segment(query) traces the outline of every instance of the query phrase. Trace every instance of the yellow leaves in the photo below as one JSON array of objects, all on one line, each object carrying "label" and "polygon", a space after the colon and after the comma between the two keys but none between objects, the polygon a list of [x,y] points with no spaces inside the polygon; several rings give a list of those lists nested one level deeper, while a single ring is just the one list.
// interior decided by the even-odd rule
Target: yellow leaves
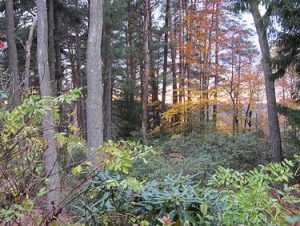
[{"label": "yellow leaves", "polygon": [[206,34],[202,33],[198,33],[195,35],[197,40],[204,41],[205,41],[206,37]]},{"label": "yellow leaves", "polygon": [[[209,88],[205,90],[199,90],[201,89],[191,87],[187,88],[182,87],[175,90],[179,93],[179,92],[184,93],[184,101],[180,103],[178,103],[174,105],[167,111],[163,113],[162,118],[163,118],[168,121],[171,121],[173,117],[177,116],[181,114],[190,113],[205,106],[220,105],[224,104],[224,99],[222,99],[223,96],[219,93],[222,89],[220,86],[216,87]],[[214,93],[218,93],[218,97],[214,98]],[[191,81],[188,82],[192,83]]]},{"label": "yellow leaves", "polygon": [[73,124],[69,124],[68,127],[68,128],[70,131],[71,132],[75,134],[77,134],[78,133],[80,129],[74,125]]},{"label": "yellow leaves", "polygon": [[204,46],[200,46],[197,48],[200,52],[207,53],[208,53],[208,48],[207,50]]},{"label": "yellow leaves", "polygon": [[61,147],[65,145],[67,140],[66,135],[66,133],[57,133],[55,136],[57,144]]},{"label": "yellow leaves", "polygon": [[232,131],[232,126],[230,121],[221,120],[218,127],[219,131],[226,134],[231,135]]},{"label": "yellow leaves", "polygon": [[72,169],[72,174],[75,175],[79,174],[82,170],[82,166],[80,165],[77,166]]},{"label": "yellow leaves", "polygon": [[196,88],[190,88],[182,90],[180,91],[184,91],[185,90],[191,93],[191,97],[200,97],[200,95],[207,94],[212,94],[216,92],[219,92],[220,91],[220,87],[213,87],[215,88],[211,88],[204,90],[200,90]]},{"label": "yellow leaves", "polygon": [[207,105],[208,104],[218,103],[217,102],[217,101],[213,99],[199,99],[201,100],[186,102],[174,104],[169,110],[164,113],[163,113],[162,117],[167,120],[170,121],[172,118],[173,117],[179,114],[184,113],[190,111],[194,111],[192,110],[198,109]]}]

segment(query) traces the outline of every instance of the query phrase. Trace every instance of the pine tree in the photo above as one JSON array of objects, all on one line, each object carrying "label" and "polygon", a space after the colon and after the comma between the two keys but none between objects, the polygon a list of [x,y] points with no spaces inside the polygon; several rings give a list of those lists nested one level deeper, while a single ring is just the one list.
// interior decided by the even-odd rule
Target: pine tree
[{"label": "pine tree", "polygon": [[261,1],[253,0],[236,0],[235,3],[235,8],[240,11],[247,10],[251,12],[259,39],[260,48],[262,57],[263,66],[265,81],[266,93],[268,113],[269,135],[270,142],[273,161],[278,162],[282,161],[283,159],[281,140],[281,136],[278,117],[277,112],[277,105],[276,100],[274,79],[272,77],[271,57],[269,44],[267,34],[268,25],[266,23],[266,18],[268,18],[272,4],[267,4],[267,11],[264,18],[262,17],[258,7]]}]

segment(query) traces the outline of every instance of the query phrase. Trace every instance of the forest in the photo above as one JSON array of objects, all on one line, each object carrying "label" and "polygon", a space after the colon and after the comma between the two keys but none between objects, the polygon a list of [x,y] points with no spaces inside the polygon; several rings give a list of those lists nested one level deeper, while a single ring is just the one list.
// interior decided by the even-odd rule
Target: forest
[{"label": "forest", "polygon": [[130,226],[273,225],[300,225],[300,0],[5,0],[0,3],[0,226],[74,226],[92,225]]}]

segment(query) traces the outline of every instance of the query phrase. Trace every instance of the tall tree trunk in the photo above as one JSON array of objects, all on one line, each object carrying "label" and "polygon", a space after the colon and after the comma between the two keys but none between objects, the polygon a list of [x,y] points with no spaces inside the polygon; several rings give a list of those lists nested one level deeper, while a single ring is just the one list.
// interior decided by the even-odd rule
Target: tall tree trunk
[{"label": "tall tree trunk", "polygon": [[[62,61],[61,56],[61,46],[58,38],[56,38],[54,39],[55,57],[55,76],[57,92],[58,93],[62,91],[62,84],[63,76],[61,64]],[[54,15],[54,36],[57,37],[60,35],[59,30],[59,18],[58,9],[56,9],[57,5],[55,0],[54,3],[54,8],[55,6]]]},{"label": "tall tree trunk", "polygon": [[[44,161],[46,173],[49,180],[47,187],[48,191],[47,198],[47,205],[49,213],[50,214],[56,209],[59,204],[60,198],[60,185],[59,168],[57,160],[56,144],[55,139],[55,134],[56,134],[54,121],[54,117],[53,110],[48,110],[43,117],[42,123],[43,135],[47,141],[48,145],[44,153]],[[47,7],[46,0],[36,0],[37,10],[37,57],[40,86],[41,97],[52,97],[53,93],[51,89],[51,85],[49,65],[48,60],[48,40]]]},{"label": "tall tree trunk", "polygon": [[238,55],[238,74],[237,85],[235,94],[236,104],[236,122],[235,120],[236,126],[236,130],[238,134],[240,129],[239,127],[240,111],[241,102],[240,101],[240,94],[241,78],[241,67],[242,63],[241,60],[241,56],[239,52]]},{"label": "tall tree trunk", "polygon": [[[186,53],[185,72],[187,77],[187,99],[189,103],[192,101],[191,94],[192,96],[191,89],[191,65],[190,67],[191,60],[191,56],[188,55],[188,52],[186,52]],[[186,0],[186,4],[185,9],[187,15],[186,16],[186,43],[190,43],[192,38],[192,25],[190,19],[191,13],[193,13],[193,10],[189,10],[189,0]],[[187,119],[191,118],[190,117],[189,113],[188,114]],[[189,108],[187,111],[189,112],[190,111]]]},{"label": "tall tree trunk", "polygon": [[[206,34],[205,40],[204,47],[206,50],[207,51],[203,53],[203,62],[204,60],[203,69],[203,83],[202,81],[203,87],[203,94],[203,98],[206,102],[206,103],[203,107],[204,119],[207,123],[209,120],[209,106],[208,102],[209,94],[208,96],[209,80],[209,74],[211,47],[211,26],[207,26],[204,33]],[[205,10],[207,14],[206,18],[206,22],[209,24],[210,23],[209,16],[208,17],[210,9],[209,6],[209,1],[207,0],[205,2]]]},{"label": "tall tree trunk", "polygon": [[[80,24],[78,24],[77,26],[76,24],[75,39],[75,56],[76,68],[77,84],[76,84],[78,88],[82,87],[81,76],[81,69],[80,50]],[[79,130],[79,133],[82,134],[85,129],[83,126],[83,111],[81,102],[83,101],[81,97],[75,104],[77,117],[78,122],[77,122]],[[75,7],[78,11],[78,0],[76,0],[75,3]]]},{"label": "tall tree trunk", "polygon": [[231,71],[230,88],[230,96],[232,103],[232,109],[233,113],[232,122],[232,136],[235,137],[236,135],[236,123],[237,115],[236,106],[235,91],[235,87],[234,89],[235,84],[235,80],[234,71],[235,73],[234,67],[236,62],[235,62],[234,45],[234,39],[232,35],[232,39],[231,56]]},{"label": "tall tree trunk", "polygon": [[128,45],[130,49],[129,62],[129,71],[128,69],[130,76],[129,81],[131,88],[130,94],[129,95],[129,99],[130,105],[133,109],[135,105],[135,100],[136,80],[136,60],[135,55],[133,52],[134,45],[133,42],[133,15],[131,1],[128,1],[127,9],[128,11],[128,22],[127,35]]},{"label": "tall tree trunk", "polygon": [[[112,43],[112,30],[111,26],[109,22],[104,24],[103,34],[104,42],[105,54],[104,75],[104,80],[105,78],[104,85],[104,140],[107,141],[112,139],[112,66],[113,62]],[[105,0],[107,1],[104,1],[106,11],[110,12],[110,1]],[[109,18],[113,17],[109,13],[108,18]]]},{"label": "tall tree trunk", "polygon": [[[68,45],[68,50],[70,58],[71,67],[71,71],[72,77],[73,88],[77,88],[81,87],[80,82],[80,76],[79,78],[80,71],[77,65],[78,61],[77,53],[79,46],[79,42],[77,42],[77,38],[75,35],[75,52],[74,49],[74,43],[72,42],[71,41]],[[73,118],[74,122],[74,124],[79,130],[77,131],[77,135],[81,134],[83,130],[82,124],[83,120],[82,115],[82,111],[81,107],[82,107],[81,103],[81,99],[74,104],[74,111],[75,113]]]},{"label": "tall tree trunk", "polygon": [[29,82],[30,76],[30,70],[31,54],[31,50],[33,38],[34,29],[35,29],[37,22],[37,17],[35,17],[33,21],[33,23],[30,27],[28,38],[26,42],[25,51],[26,51],[25,62],[24,78],[25,84],[25,88],[27,88],[27,90],[30,86],[30,80]]},{"label": "tall tree trunk", "polygon": [[[212,36],[214,20],[214,15],[212,12],[211,19],[210,24],[211,22],[211,24],[208,29],[208,46],[206,56],[206,63],[207,67],[206,72],[206,90],[210,89],[209,88],[209,85],[211,73],[211,64],[212,46]],[[210,104],[208,103],[209,98],[209,94],[207,91],[206,96],[207,101],[206,108],[206,117],[207,123],[209,123],[210,117]],[[208,10],[209,11],[210,11],[209,7]]]},{"label": "tall tree trunk", "polygon": [[281,143],[281,137],[279,124],[277,112],[276,99],[274,81],[271,77],[272,77],[272,72],[270,52],[269,44],[268,44],[266,28],[264,24],[258,8],[258,3],[255,1],[250,1],[251,12],[254,20],[257,33],[259,38],[259,42],[262,56],[265,81],[266,92],[268,113],[269,129],[269,136],[271,143],[271,149],[273,157],[273,161],[278,162],[283,160],[282,148]]},{"label": "tall tree trunk", "polygon": [[6,0],[5,4],[6,24],[6,28],[8,44],[8,62],[9,66],[10,82],[10,87],[11,103],[14,107],[15,106],[19,105],[21,101],[20,98],[20,86],[19,75],[18,60],[16,44],[15,39],[16,39],[15,30],[14,13],[13,4],[13,0]]},{"label": "tall tree trunk", "polygon": [[150,58],[149,53],[149,18],[150,4],[149,0],[145,0],[144,7],[144,14],[143,35],[143,49],[144,67],[144,71],[142,81],[142,118],[142,130],[144,143],[146,143],[147,122],[148,120],[147,116],[148,102],[148,89],[149,69]]},{"label": "tall tree trunk", "polygon": [[88,156],[88,160],[92,162],[96,168],[98,166],[97,159],[97,150],[103,143],[103,95],[102,72],[101,49],[102,26],[103,24],[103,0],[90,0],[90,11],[89,28],[87,50],[87,98],[86,105],[87,127],[87,132],[88,146],[92,149]]},{"label": "tall tree trunk", "polygon": [[54,95],[57,95],[57,89],[55,71],[55,67],[56,63],[55,52],[54,33],[54,0],[49,0],[47,1],[48,5],[47,10],[48,8],[48,46],[49,62],[50,76],[52,88],[52,91]]},{"label": "tall tree trunk", "polygon": [[105,97],[104,102],[105,100],[105,105],[104,110],[105,108],[104,128],[104,136],[106,141],[112,139],[112,94],[113,90],[112,83],[112,69],[113,57],[112,52],[111,37],[111,33],[110,33],[107,38],[109,40],[107,57],[106,62],[106,70],[105,77],[106,75],[105,82]]},{"label": "tall tree trunk", "polygon": [[[217,89],[219,82],[219,56],[220,38],[220,2],[217,2],[216,5],[216,13],[215,11],[216,19],[216,31],[215,50],[215,69],[214,84],[214,88]],[[217,105],[218,104],[214,103],[213,108],[213,122],[215,129],[217,126]],[[217,101],[218,95],[218,93],[216,89],[214,92],[214,101]]]},{"label": "tall tree trunk", "polygon": [[182,103],[184,102],[184,61],[184,40],[183,36],[184,31],[183,12],[183,0],[179,0],[179,7],[180,5],[179,14],[179,26],[178,31],[179,49],[179,102]]},{"label": "tall tree trunk", "polygon": [[166,93],[167,83],[167,79],[168,55],[168,33],[170,28],[169,27],[168,16],[170,1],[171,0],[167,0],[166,9],[165,22],[165,26],[164,43],[164,52],[163,69],[163,78],[162,95],[162,112],[165,112],[166,110]]},{"label": "tall tree trunk", "polygon": [[[159,125],[159,113],[158,98],[159,90],[158,92],[159,86],[159,67],[160,63],[158,62],[159,60],[154,57],[152,48],[149,48],[150,62],[150,71],[149,73],[151,89],[151,95],[152,115],[152,123],[151,127],[154,128],[158,125]],[[148,41],[148,46],[150,46],[153,41],[152,24],[152,19],[151,14],[152,16],[152,10],[150,5],[149,7],[149,16]],[[160,43],[161,36],[160,35],[156,38],[158,39],[158,43]],[[160,55],[160,47],[157,54]]]},{"label": "tall tree trunk", "polygon": [[[78,77],[78,87],[82,88],[82,94],[76,104],[78,118],[79,120],[80,134],[84,136],[86,139],[86,117],[85,104],[84,95],[85,97],[84,88],[85,84],[84,83],[83,75],[81,72],[81,53],[80,40],[81,42],[80,33],[80,24],[79,22],[76,26],[75,46],[76,58],[76,73]],[[76,10],[80,11],[79,4],[79,0],[75,0],[75,6]]]},{"label": "tall tree trunk", "polygon": [[170,35],[171,53],[171,57],[172,63],[171,67],[173,84],[172,86],[173,90],[173,104],[176,104],[178,101],[177,87],[176,68],[176,56],[175,41],[175,37],[173,24],[172,11],[172,5],[171,0],[167,2],[168,4],[168,13],[169,27]]}]

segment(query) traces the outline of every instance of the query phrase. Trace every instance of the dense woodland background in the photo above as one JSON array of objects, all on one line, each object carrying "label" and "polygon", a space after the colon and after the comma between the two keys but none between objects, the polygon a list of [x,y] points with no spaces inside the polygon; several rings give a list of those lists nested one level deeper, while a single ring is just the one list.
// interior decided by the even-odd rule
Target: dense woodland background
[{"label": "dense woodland background", "polygon": [[299,105],[300,41],[300,2],[296,0],[136,0],[21,0],[0,1],[0,129],[0,225],[222,225],[279,225],[295,224],[300,220],[298,175],[300,139],[299,134],[300,118]]}]

